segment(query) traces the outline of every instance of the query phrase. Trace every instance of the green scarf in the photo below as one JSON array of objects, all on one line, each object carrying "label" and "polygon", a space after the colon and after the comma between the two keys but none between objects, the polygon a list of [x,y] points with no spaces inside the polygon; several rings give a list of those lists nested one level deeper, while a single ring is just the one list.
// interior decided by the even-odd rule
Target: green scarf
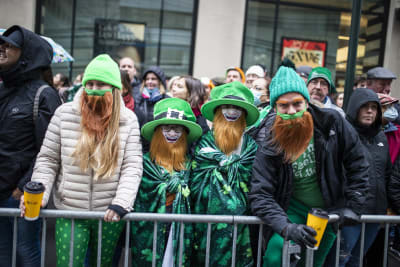
[{"label": "green scarf", "polygon": [[85,91],[87,95],[92,96],[105,96],[103,95],[107,92],[112,92],[112,89],[102,89],[94,90],[85,88]]},{"label": "green scarf", "polygon": [[277,116],[279,116],[284,120],[289,120],[298,118],[302,117],[305,111],[306,111],[306,107],[305,109],[295,113],[296,114],[287,114],[281,113],[277,111]]},{"label": "green scarf", "polygon": [[[166,193],[176,193],[172,206],[172,213],[179,214],[190,214],[190,206],[189,199],[190,191],[187,183],[190,173],[191,162],[188,160],[186,164],[187,170],[184,170],[170,174],[167,170],[151,161],[149,153],[143,156],[143,175],[138,193],[135,201],[134,210],[136,212],[166,213]],[[152,266],[153,236],[154,222],[131,221],[132,237],[132,252],[133,259],[132,266]],[[167,229],[168,223],[159,223],[157,234],[157,247],[156,266],[162,266],[162,262],[164,257],[164,253],[168,239]],[[193,229],[191,224],[186,223],[184,229],[183,266],[190,266],[192,236]],[[170,229],[173,229],[173,244],[174,266],[179,266],[179,243],[180,223],[173,222]]]},{"label": "green scarf", "polygon": [[[249,136],[245,134],[243,138],[242,150],[240,155],[234,154],[227,156],[216,147],[213,132],[209,131],[200,141],[195,151],[194,160],[192,164],[192,172],[190,185],[192,192],[191,196],[195,213],[200,214],[243,215],[249,215],[249,208],[247,199],[247,195],[251,177],[252,164],[255,157],[257,146],[254,140]],[[230,266],[232,257],[233,225],[223,224],[213,224],[211,228],[210,266]],[[237,239],[236,266],[252,266],[253,262],[248,225],[238,225]],[[196,224],[194,233],[195,243],[193,260],[195,260],[196,266],[204,266],[205,262],[207,224]]]}]

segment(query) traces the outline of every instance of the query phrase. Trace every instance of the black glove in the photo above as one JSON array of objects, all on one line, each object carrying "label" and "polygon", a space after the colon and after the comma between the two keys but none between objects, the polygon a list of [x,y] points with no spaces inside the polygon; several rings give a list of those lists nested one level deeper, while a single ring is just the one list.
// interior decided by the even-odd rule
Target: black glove
[{"label": "black glove", "polygon": [[348,208],[340,208],[342,209],[335,210],[330,213],[335,214],[337,214],[339,217],[339,222],[338,220],[339,227],[342,226],[354,225],[359,223],[360,221],[360,216],[355,213],[355,212]]},{"label": "black glove", "polygon": [[283,231],[283,236],[287,238],[285,239],[291,240],[298,244],[302,246],[314,247],[314,246],[317,242],[318,241],[314,238],[317,234],[316,231],[312,228],[308,226],[300,224],[289,224]]}]

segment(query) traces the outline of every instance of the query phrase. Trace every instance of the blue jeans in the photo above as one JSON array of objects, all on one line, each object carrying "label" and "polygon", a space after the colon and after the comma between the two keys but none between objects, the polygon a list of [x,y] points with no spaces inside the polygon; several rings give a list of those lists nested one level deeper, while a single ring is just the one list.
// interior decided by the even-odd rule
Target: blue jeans
[{"label": "blue jeans", "polygon": [[[27,221],[23,218],[18,217],[17,222],[17,253],[16,258],[18,267],[36,267],[40,266],[40,260],[41,256],[40,245],[41,219],[34,221]],[[10,267],[12,263],[13,229],[14,221],[14,217],[0,217],[0,267]],[[19,208],[19,201],[11,196],[7,199],[0,201],[0,208]]]},{"label": "blue jeans", "polygon": [[[340,262],[339,266],[342,267],[346,266],[349,267],[359,267],[360,254],[361,232],[361,224],[356,225],[343,227],[342,232],[342,236],[340,254]],[[365,228],[364,251],[362,257],[364,256],[374,241],[379,230],[380,224],[373,223],[365,224]]]}]

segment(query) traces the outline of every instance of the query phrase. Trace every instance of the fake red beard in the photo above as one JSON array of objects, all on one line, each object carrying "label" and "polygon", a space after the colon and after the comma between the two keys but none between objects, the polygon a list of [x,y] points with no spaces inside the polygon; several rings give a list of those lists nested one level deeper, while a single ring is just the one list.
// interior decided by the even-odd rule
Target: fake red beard
[{"label": "fake red beard", "polygon": [[246,126],[246,122],[245,117],[246,115],[244,111],[242,114],[236,121],[227,121],[222,113],[222,109],[218,108],[214,116],[213,124],[214,136],[216,145],[221,151],[227,155],[231,154],[235,150],[237,149],[239,145],[244,131]]},{"label": "fake red beard", "polygon": [[111,119],[113,103],[113,96],[112,92],[107,92],[102,96],[88,96],[84,90],[81,97],[81,111],[82,117],[81,124],[84,129],[91,135],[95,137],[97,141],[101,140],[104,136]]},{"label": "fake red beard", "polygon": [[278,148],[278,152],[284,152],[284,160],[289,163],[293,162],[306,150],[313,135],[313,122],[312,115],[307,111],[305,111],[302,117],[294,119],[284,120],[279,116],[277,115],[274,123],[272,128],[273,138],[273,144],[276,144]]},{"label": "fake red beard", "polygon": [[185,169],[185,165],[187,149],[187,134],[185,130],[180,137],[175,143],[171,143],[167,142],[162,132],[161,127],[157,127],[153,135],[150,145],[150,156],[153,161],[157,164],[165,168],[170,172],[183,170]]}]

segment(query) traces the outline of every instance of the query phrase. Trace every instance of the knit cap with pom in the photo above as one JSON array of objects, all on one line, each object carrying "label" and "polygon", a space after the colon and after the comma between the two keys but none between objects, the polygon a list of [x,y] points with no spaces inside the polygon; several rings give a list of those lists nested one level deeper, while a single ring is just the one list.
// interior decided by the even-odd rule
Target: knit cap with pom
[{"label": "knit cap with pom", "polygon": [[274,107],[276,100],[281,96],[288,93],[294,92],[303,95],[305,99],[309,102],[310,100],[309,92],[303,79],[296,73],[294,69],[285,66],[281,66],[275,75],[270,84],[270,107]]}]

